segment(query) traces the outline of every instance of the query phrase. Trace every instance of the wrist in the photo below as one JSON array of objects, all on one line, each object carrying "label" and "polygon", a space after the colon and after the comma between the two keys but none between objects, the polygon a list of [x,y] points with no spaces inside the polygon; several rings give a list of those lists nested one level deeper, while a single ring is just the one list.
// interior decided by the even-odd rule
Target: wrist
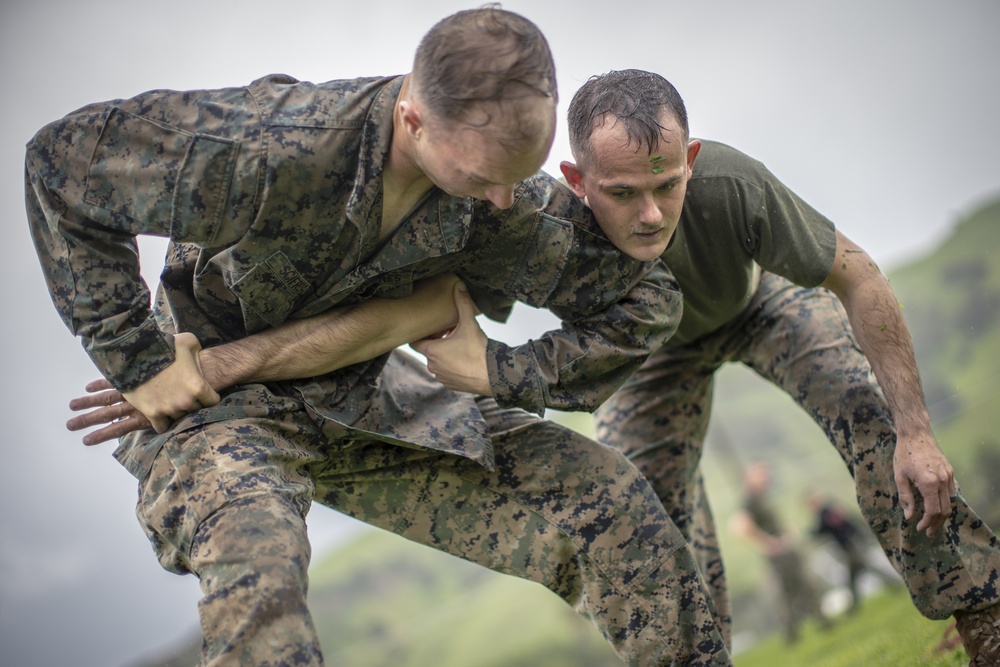
[{"label": "wrist", "polygon": [[240,382],[240,378],[235,377],[234,371],[236,366],[225,359],[226,355],[220,353],[220,347],[202,349],[198,355],[198,363],[200,371],[208,384],[217,392]]},{"label": "wrist", "polygon": [[905,417],[894,417],[897,440],[927,438],[933,436],[929,415],[925,412],[921,415],[912,415]]}]

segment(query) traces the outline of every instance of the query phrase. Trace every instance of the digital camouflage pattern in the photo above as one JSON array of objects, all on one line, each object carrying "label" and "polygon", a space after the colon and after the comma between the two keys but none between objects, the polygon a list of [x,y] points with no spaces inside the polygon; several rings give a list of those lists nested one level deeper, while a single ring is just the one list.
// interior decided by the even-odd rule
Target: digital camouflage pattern
[{"label": "digital camouflage pattern", "polygon": [[[676,329],[681,304],[674,280],[660,263],[638,264],[613,248],[580,201],[544,174],[520,184],[509,211],[432,191],[390,237],[381,242],[381,170],[387,158],[392,110],[402,79],[362,79],[314,85],[277,74],[240,88],[211,91],[151,91],[135,98],[88,106],[44,128],[27,146],[27,213],[56,308],[107,378],[124,391],[140,385],[171,362],[173,331],[191,332],[208,346],[371,297],[409,295],[414,280],[444,272],[458,273],[485,314],[503,320],[515,300],[552,310],[564,326],[520,347],[489,342],[490,375],[498,404],[443,390],[419,365],[398,353],[307,380],[232,388],[217,405],[189,414],[161,436],[148,431],[125,437],[115,456],[140,480],[139,518],[166,569],[197,574],[202,586],[203,665],[319,665],[321,658],[305,602],[309,547],[303,518],[314,500],[470,560],[543,583],[593,619],[624,660],[637,665],[730,665],[691,551],[634,468],[620,455],[519,409],[592,409]],[[135,234],[161,234],[172,238],[153,313],[138,274]]]},{"label": "digital camouflage pattern", "polygon": [[[40,130],[27,150],[27,203],[33,234],[56,307],[106,377],[119,389],[130,390],[162,370],[173,359],[170,331],[190,331],[206,346],[238,338],[284,322],[374,297],[409,295],[414,280],[445,272],[460,274],[483,313],[504,320],[515,300],[553,311],[565,325],[521,346],[489,343],[490,378],[499,404],[533,411],[593,409],[677,328],[681,301],[673,279],[661,263],[642,264],[623,255],[605,238],[585,206],[545,174],[521,183],[509,210],[432,190],[390,238],[380,243],[381,169],[388,156],[392,111],[402,78],[363,79],[314,85],[276,74],[240,88],[211,91],[151,91],[135,98],[88,106]],[[480,432],[437,432],[430,438],[369,414],[372,405],[408,404],[379,378],[385,357],[293,385],[317,412],[345,427],[361,427],[393,441],[402,440],[482,459],[489,444]],[[139,277],[134,234],[170,234],[171,240],[154,317]],[[230,419],[233,411],[208,408],[198,419]],[[464,406],[453,417],[464,419]]]},{"label": "digital camouflage pattern", "polygon": [[[404,296],[418,278],[450,271],[463,277],[481,310],[493,318],[505,319],[514,300],[553,310],[568,326],[512,350],[495,344],[491,373],[501,405],[539,411],[547,407],[578,409],[595,406],[674,331],[681,309],[675,282],[660,263],[641,264],[616,250],[573,194],[543,174],[522,183],[509,210],[432,190],[389,239],[380,242],[382,166],[388,158],[393,106],[403,78],[362,79],[314,85],[276,74],[245,87],[212,91],[152,91],[134,98],[88,106],[43,128],[27,146],[28,206],[34,236],[57,309],[111,383],[128,391],[157,373],[172,360],[167,329],[190,331],[207,346],[375,296]],[[197,248],[173,247],[164,276],[166,323],[152,320],[132,238],[135,234],[158,234]],[[352,381],[372,385],[378,367]],[[340,381],[333,403],[355,388]]]},{"label": "digital camouflage pattern", "polygon": [[598,439],[626,453],[650,481],[679,529],[694,545],[717,604],[727,609],[728,595],[714,528],[698,466],[709,419],[714,373],[724,362],[741,362],[788,393],[821,427],[854,477],[861,512],[907,586],[917,608],[930,619],[944,619],[961,609],[982,609],[998,602],[1000,554],[996,537],[959,494],[953,499],[954,509],[943,530],[931,538],[914,529],[924,510],[918,501],[912,520],[904,519],[893,476],[895,433],[888,407],[865,356],[858,347],[839,299],[823,288],[801,288],[780,277],[765,272],[755,296],[739,316],[721,328],[687,345],[658,351],[597,413]]},{"label": "digital camouflage pattern", "polygon": [[[496,466],[492,471],[470,460],[424,449],[393,446],[360,434],[332,441],[299,401],[258,385],[242,387],[228,397],[258,409],[259,418],[206,424],[158,437],[164,447],[144,485],[137,512],[165,567],[175,572],[198,571],[205,597],[201,604],[206,646],[205,665],[320,665],[305,603],[308,545],[302,520],[313,500],[421,543],[499,571],[539,582],[590,617],[628,665],[730,665],[727,654],[691,551],[637,471],[623,456],[567,429],[520,410],[501,409],[490,399],[479,399],[477,407],[492,436]],[[420,364],[404,353],[394,353],[390,365],[407,366],[430,387],[433,381]],[[282,638],[281,642],[247,642],[243,635]]]}]

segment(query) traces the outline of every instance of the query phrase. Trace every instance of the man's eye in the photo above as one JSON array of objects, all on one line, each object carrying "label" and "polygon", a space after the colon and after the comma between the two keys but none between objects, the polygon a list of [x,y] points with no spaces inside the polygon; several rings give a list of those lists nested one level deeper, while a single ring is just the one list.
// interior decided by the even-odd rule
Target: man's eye
[{"label": "man's eye", "polygon": [[631,196],[631,192],[627,191],[617,191],[609,193],[612,199],[619,200],[624,200]]},{"label": "man's eye", "polygon": [[663,184],[656,189],[661,192],[669,192],[674,189],[676,185],[676,181],[670,181]]}]

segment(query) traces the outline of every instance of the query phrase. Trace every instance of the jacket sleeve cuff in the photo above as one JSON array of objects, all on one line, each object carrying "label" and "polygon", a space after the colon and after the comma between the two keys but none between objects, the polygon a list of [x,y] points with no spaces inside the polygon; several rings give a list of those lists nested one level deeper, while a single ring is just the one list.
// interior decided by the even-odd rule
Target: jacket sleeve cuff
[{"label": "jacket sleeve cuff", "polygon": [[174,361],[175,355],[172,335],[162,332],[158,327],[154,319],[148,318],[141,326],[118,338],[103,342],[89,341],[85,342],[85,348],[94,363],[110,383],[120,392],[132,391],[158,374]]},{"label": "jacket sleeve cuff", "polygon": [[545,408],[545,398],[541,380],[529,345],[523,345],[515,348],[491,339],[487,343],[487,366],[494,399],[501,408],[520,408],[543,416]]}]

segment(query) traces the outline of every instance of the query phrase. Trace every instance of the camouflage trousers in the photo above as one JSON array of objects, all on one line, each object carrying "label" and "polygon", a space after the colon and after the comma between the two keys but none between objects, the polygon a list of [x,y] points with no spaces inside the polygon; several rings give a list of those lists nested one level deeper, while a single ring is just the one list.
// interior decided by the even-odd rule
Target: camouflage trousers
[{"label": "camouflage trousers", "polygon": [[932,619],[943,619],[962,609],[980,609],[997,602],[1000,553],[996,537],[960,496],[953,499],[953,512],[943,531],[930,538],[914,529],[923,511],[919,501],[911,522],[904,519],[895,485],[893,471],[895,433],[888,407],[866,359],[857,344],[839,300],[824,288],[803,289],[767,272],[745,313],[724,327],[686,346],[659,349],[596,414],[597,439],[625,453],[650,481],[674,521],[693,546],[720,613],[727,642],[731,631],[731,608],[715,527],[699,467],[711,410],[714,372],[727,362],[741,362],[789,394],[823,430],[854,477],[858,502],[864,517],[907,586],[918,611]]},{"label": "camouflage trousers", "polygon": [[642,476],[624,456],[560,426],[519,410],[499,409],[491,399],[477,402],[490,428],[496,467],[492,471],[468,459],[438,451],[387,444],[353,431],[351,437],[330,439],[294,398],[272,394],[265,386],[251,385],[226,398],[243,404],[253,416],[194,426],[168,436],[140,487],[138,516],[165,569],[197,575],[204,595],[198,606],[203,636],[202,666],[322,665],[321,650],[306,602],[310,548],[304,519],[314,501],[436,549],[546,586],[591,619],[628,665],[731,665],[707,591],[690,548]]}]

